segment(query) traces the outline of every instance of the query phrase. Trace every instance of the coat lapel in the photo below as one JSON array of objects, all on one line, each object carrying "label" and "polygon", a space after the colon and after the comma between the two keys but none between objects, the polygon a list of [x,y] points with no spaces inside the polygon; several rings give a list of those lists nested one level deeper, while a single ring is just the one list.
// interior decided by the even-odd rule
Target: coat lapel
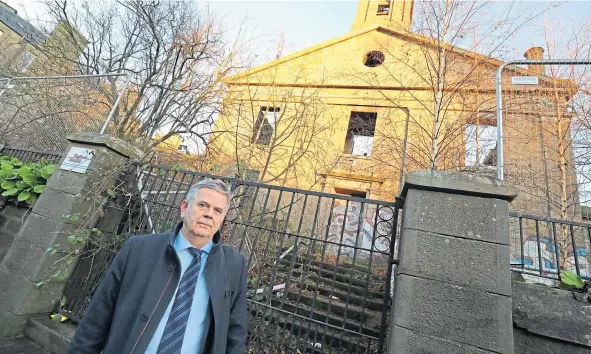
[{"label": "coat lapel", "polygon": [[211,252],[207,259],[206,266],[204,273],[205,278],[211,303],[211,307],[213,311],[212,315],[212,319],[214,323],[214,330],[219,333],[219,317],[224,311],[225,301],[225,297],[229,291],[229,286],[223,248],[219,243],[213,247],[218,249]]}]

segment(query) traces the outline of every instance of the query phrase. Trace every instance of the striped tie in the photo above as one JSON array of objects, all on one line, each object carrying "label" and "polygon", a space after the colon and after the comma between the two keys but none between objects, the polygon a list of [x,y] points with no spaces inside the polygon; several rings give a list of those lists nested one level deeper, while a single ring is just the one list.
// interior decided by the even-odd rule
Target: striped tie
[{"label": "striped tie", "polygon": [[172,308],[162,337],[157,352],[159,354],[167,354],[180,353],[185,332],[191,308],[193,297],[201,266],[201,250],[194,248],[189,248],[189,250],[194,256],[193,260],[185,272],[180,282]]}]

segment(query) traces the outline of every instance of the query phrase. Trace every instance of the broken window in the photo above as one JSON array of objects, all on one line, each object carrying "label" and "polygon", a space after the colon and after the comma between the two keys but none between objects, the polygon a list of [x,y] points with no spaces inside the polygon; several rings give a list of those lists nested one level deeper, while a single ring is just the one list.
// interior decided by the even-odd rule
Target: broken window
[{"label": "broken window", "polygon": [[369,52],[364,56],[363,61],[364,65],[368,67],[375,67],[380,65],[384,63],[385,57],[383,53],[379,51],[373,51]]},{"label": "broken window", "polygon": [[378,9],[377,14],[380,15],[385,15],[389,14],[390,9],[390,5],[389,4],[386,4],[382,5],[378,5]]},{"label": "broken window", "polygon": [[367,196],[367,192],[365,191],[361,191],[348,189],[336,187],[334,187],[335,193],[337,194],[349,196],[362,198],[366,198]]},{"label": "broken window", "polygon": [[360,156],[371,156],[375,132],[377,117],[377,113],[369,112],[358,112],[352,111],[350,119],[345,144],[345,153]]},{"label": "broken window", "polygon": [[260,111],[254,126],[253,133],[252,142],[257,144],[264,145],[269,145],[275,129],[277,119],[279,114],[280,108],[276,107],[261,107]]},{"label": "broken window", "polygon": [[496,163],[497,128],[496,126],[479,124],[467,124],[465,132],[466,149],[465,164],[467,167],[474,166],[494,166]]}]

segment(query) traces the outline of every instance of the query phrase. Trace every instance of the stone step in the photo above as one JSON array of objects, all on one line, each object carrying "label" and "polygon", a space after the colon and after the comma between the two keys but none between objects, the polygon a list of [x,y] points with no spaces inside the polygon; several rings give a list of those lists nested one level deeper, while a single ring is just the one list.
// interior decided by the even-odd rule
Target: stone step
[{"label": "stone step", "polygon": [[[339,330],[326,325],[305,321],[301,321],[293,316],[285,315],[278,311],[271,311],[270,313],[266,313],[264,317],[266,321],[273,323],[281,329],[284,334],[285,342],[292,340],[301,352],[307,352],[302,350],[311,349],[316,342],[320,344],[320,352],[325,353],[336,352],[343,353],[348,353],[357,351],[359,346],[364,347],[365,341],[360,340],[360,337],[346,331]],[[260,312],[265,313],[266,308],[262,307]],[[311,353],[314,351],[307,351]],[[286,343],[282,343],[286,346]],[[276,344],[281,345],[281,343]]]},{"label": "stone step", "polygon": [[[371,317],[373,324],[367,324],[361,323],[347,316],[346,320],[341,316],[336,315],[332,311],[329,313],[318,308],[312,309],[301,302],[299,305],[291,301],[286,301],[286,299],[276,300],[272,300],[272,305],[283,310],[303,316],[338,327],[347,329],[358,333],[362,333],[370,336],[379,337],[379,317]],[[288,296],[288,300],[292,296]],[[373,312],[372,315],[376,315]]]},{"label": "stone step", "polygon": [[48,315],[43,315],[45,316],[35,317],[30,319],[27,327],[24,332],[25,337],[26,337],[48,352],[54,354],[62,354],[67,352],[67,349],[74,334],[76,329],[74,325],[56,322],[51,320]]},{"label": "stone step", "polygon": [[[297,286],[305,290],[313,292],[316,291],[318,295],[327,298],[332,298],[336,297],[340,301],[346,303],[353,304],[366,309],[376,311],[381,311],[383,307],[383,294],[367,294],[367,297],[360,296],[352,292],[353,287],[346,284],[329,281],[325,281],[315,282],[310,279],[306,279],[302,284],[298,283]],[[341,285],[341,288],[337,287],[336,285]],[[358,290],[361,289],[357,287]]]},{"label": "stone step", "polygon": [[279,260],[280,265],[291,267],[293,262],[293,268],[295,269],[310,266],[322,269],[331,273],[335,273],[356,279],[360,279],[364,281],[368,279],[377,280],[385,279],[385,276],[380,274],[376,274],[376,269],[370,270],[370,268],[364,265],[358,264],[353,265],[351,264],[343,263],[336,265],[318,261],[313,259],[308,259],[304,257],[298,257],[294,259],[289,257]]},{"label": "stone step", "polygon": [[299,301],[299,303],[310,308],[314,307],[314,308],[337,316],[344,317],[346,316],[346,320],[352,320],[363,323],[367,322],[378,317],[380,313],[366,309],[365,310],[357,306],[349,304],[349,305],[343,303],[335,299],[328,299],[317,296],[315,299],[313,294],[301,294],[289,292],[287,294],[288,299],[292,301]]},{"label": "stone step", "polygon": [[7,339],[0,339],[0,354],[51,354],[38,346],[27,338],[21,338]]},{"label": "stone step", "polygon": [[[311,266],[307,271],[300,268],[294,268],[291,272],[292,283],[296,284],[299,282],[293,279],[304,276],[306,281],[323,283],[327,288],[336,288],[363,297],[372,298],[375,300],[383,299],[383,293],[377,289],[373,290],[371,284],[366,281],[356,279],[322,270],[315,266]],[[281,273],[286,276],[290,275],[289,268],[282,264],[278,269],[278,273]],[[385,279],[383,287],[385,288]],[[374,286],[376,289],[378,286]]]}]

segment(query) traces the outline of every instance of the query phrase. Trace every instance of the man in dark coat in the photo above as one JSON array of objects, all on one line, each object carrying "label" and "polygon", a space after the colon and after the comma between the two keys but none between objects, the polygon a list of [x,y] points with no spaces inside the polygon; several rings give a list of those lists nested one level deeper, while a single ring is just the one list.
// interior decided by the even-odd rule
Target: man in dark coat
[{"label": "man in dark coat", "polygon": [[247,330],[247,268],[244,256],[230,246],[221,244],[219,231],[231,200],[231,193],[222,181],[205,179],[191,187],[181,205],[181,222],[172,233],[142,235],[131,237],[116,256],[95,294],[69,348],[69,353],[145,353],[149,354],[190,353],[223,354],[228,353],[244,354],[246,350]]}]

